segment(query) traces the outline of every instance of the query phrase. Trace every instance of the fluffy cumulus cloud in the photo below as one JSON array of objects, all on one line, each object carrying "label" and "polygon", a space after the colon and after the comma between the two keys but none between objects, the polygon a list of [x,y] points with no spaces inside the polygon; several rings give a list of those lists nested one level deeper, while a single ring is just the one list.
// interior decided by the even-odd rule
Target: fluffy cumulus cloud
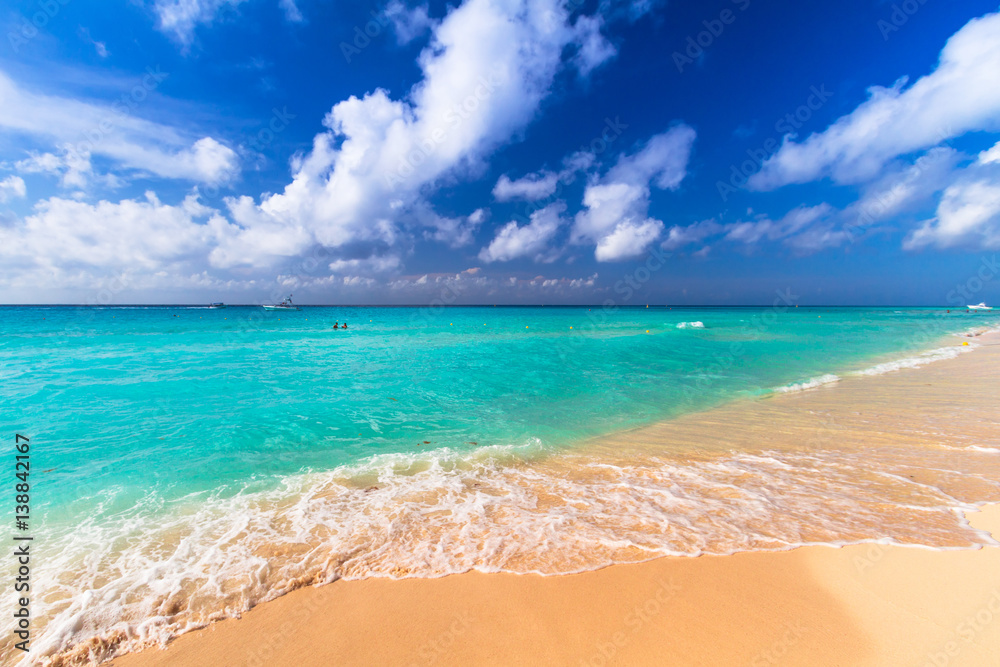
[{"label": "fluffy cumulus cloud", "polygon": [[979,155],[975,163],[960,171],[954,181],[946,187],[938,204],[935,216],[925,222],[908,236],[903,246],[909,249],[916,249],[932,246],[947,248],[959,246],[974,247],[994,250],[1000,247],[1000,141],[995,146]]},{"label": "fluffy cumulus cloud", "polygon": [[293,180],[282,192],[263,199],[246,223],[265,216],[274,225],[306,228],[323,246],[335,248],[364,242],[374,248],[394,245],[407,228],[433,218],[425,213],[424,193],[457,174],[480,173],[486,156],[526,126],[534,117],[562,64],[562,52],[580,38],[563,5],[556,0],[497,2],[493,0],[469,0],[453,10],[434,28],[431,40],[418,59],[424,77],[403,100],[393,99],[382,89],[337,103],[324,120],[327,131],[315,137],[311,151],[295,164]]},{"label": "fluffy cumulus cloud", "polygon": [[1000,69],[1000,13],[993,13],[971,21],[947,41],[935,70],[910,85],[905,77],[890,87],[872,86],[868,100],[821,132],[800,141],[787,135],[782,146],[747,183],[753,189],[766,190],[792,183],[802,183],[828,177],[839,183],[854,183],[872,179],[890,161],[898,156],[932,147],[948,139],[976,130],[1000,131],[1000,88],[997,84],[997,73]]},{"label": "fluffy cumulus cloud", "polygon": [[15,198],[23,198],[26,194],[26,187],[23,179],[17,176],[10,176],[5,179],[0,181],[0,203],[5,203]]},{"label": "fluffy cumulus cloud", "polygon": [[180,275],[198,272],[205,266],[207,251],[236,229],[212,210],[196,206],[197,201],[193,199],[180,206],[163,205],[151,192],[145,198],[114,203],[104,201],[94,204],[56,198],[43,201],[36,205],[34,212],[16,225],[0,228],[0,246],[6,264],[19,270],[7,274],[8,280],[72,283],[91,275],[106,275],[126,273],[147,274],[165,271]]},{"label": "fluffy cumulus cloud", "polygon": [[31,155],[19,164],[29,173],[47,172],[58,174],[67,187],[83,187],[90,172],[91,156],[101,156],[120,169],[167,178],[214,184],[229,182],[239,173],[239,159],[235,151],[211,136],[199,137],[179,128],[143,120],[133,110],[153,92],[166,75],[152,68],[138,78],[132,90],[121,99],[109,104],[84,101],[38,93],[27,90],[0,71],[0,132],[16,136],[29,136],[33,141],[51,143],[55,152]]},{"label": "fluffy cumulus cloud", "polygon": [[[173,206],[160,203],[152,193],[146,199],[88,204],[57,197],[37,203],[33,214],[2,231],[18,257],[36,268],[35,277],[54,276],[61,263],[93,276],[111,269],[143,271],[168,283],[178,275],[209,274],[223,280],[252,281],[289,273],[300,257],[322,256],[322,263],[338,280],[400,270],[402,257],[422,238],[455,248],[469,245],[488,214],[484,209],[454,216],[438,215],[429,204],[430,195],[443,185],[484,173],[487,158],[500,146],[512,140],[534,119],[558,72],[568,66],[587,73],[611,54],[600,46],[598,20],[585,25],[558,0],[468,0],[432,24],[429,42],[418,58],[422,79],[401,99],[381,89],[334,104],[308,152],[293,159],[291,182],[281,191],[258,199],[242,196],[225,199],[225,209],[208,209],[195,197]],[[142,120],[115,107],[27,92],[0,74],[5,103],[0,110],[0,128],[50,139],[53,150],[27,155],[19,166],[26,172],[56,174],[65,186],[78,185],[91,173],[89,158],[99,156],[120,168],[211,184],[232,180],[239,165],[234,151],[215,138],[191,136],[180,130]],[[185,43],[197,24],[207,22],[236,1],[159,0],[155,5],[163,29]],[[78,142],[96,126],[100,139],[83,146]],[[60,244],[44,243],[52,234],[60,235]],[[163,239],[163,251],[156,252],[152,240]],[[127,238],[137,240],[134,251],[125,247]]]},{"label": "fluffy cumulus cloud", "polygon": [[566,208],[565,203],[557,202],[532,213],[529,225],[519,226],[516,221],[512,221],[499,229],[491,243],[479,253],[479,259],[484,262],[502,262],[524,257],[532,257],[537,261],[554,260],[557,254],[549,251],[549,244],[557,234],[563,224],[562,215]]},{"label": "fluffy cumulus cloud", "polygon": [[651,188],[676,190],[687,173],[687,166],[695,136],[694,130],[686,125],[678,125],[666,132],[652,137],[640,151],[630,155],[622,155],[616,164],[602,177],[594,179],[585,189],[583,201],[585,209],[575,216],[571,237],[571,243],[582,244],[595,243],[595,258],[599,261],[617,261],[638,256],[659,237],[665,227],[661,221],[648,217]]}]

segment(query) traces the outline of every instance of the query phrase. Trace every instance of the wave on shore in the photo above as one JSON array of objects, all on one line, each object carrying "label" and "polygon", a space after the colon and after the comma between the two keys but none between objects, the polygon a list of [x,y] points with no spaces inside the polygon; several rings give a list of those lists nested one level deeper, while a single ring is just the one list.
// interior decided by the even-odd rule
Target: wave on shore
[{"label": "wave on shore", "polygon": [[32,648],[35,656],[57,656],[62,665],[98,661],[153,644],[221,618],[235,616],[257,604],[304,585],[370,577],[433,577],[466,571],[562,574],[665,556],[693,556],[751,550],[782,550],[813,543],[842,544],[875,540],[943,548],[965,548],[994,543],[988,535],[968,527],[960,512],[976,506],[954,488],[956,479],[971,475],[991,499],[1000,499],[1000,484],[981,474],[977,461],[994,456],[972,452],[956,467],[953,454],[924,458],[892,452],[735,453],[695,459],[660,456],[629,457],[625,462],[568,453],[547,453],[531,442],[522,446],[484,448],[468,456],[444,449],[417,455],[383,455],[329,472],[288,477],[270,492],[197,494],[168,505],[153,491],[131,511],[95,518],[51,540],[60,546],[39,569],[38,580],[47,582],[37,618],[47,626]]}]

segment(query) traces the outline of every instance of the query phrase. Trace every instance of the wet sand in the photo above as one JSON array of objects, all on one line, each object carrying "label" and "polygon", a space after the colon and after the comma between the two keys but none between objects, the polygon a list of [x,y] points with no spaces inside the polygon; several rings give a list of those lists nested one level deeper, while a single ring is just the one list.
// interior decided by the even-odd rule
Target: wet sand
[{"label": "wet sand", "polygon": [[[339,581],[324,587],[299,589],[243,615],[176,638],[165,650],[151,649],[113,661],[121,667],[152,665],[502,665],[540,664],[573,665],[1000,665],[1000,546],[948,551],[862,543],[848,547],[810,546],[779,552],[660,559],[559,576],[466,573],[437,579]],[[998,501],[997,488],[982,480],[998,480],[1000,437],[1000,406],[995,389],[1000,376],[1000,335],[977,337],[978,349],[951,359],[875,377],[853,377],[813,390],[740,403],[608,438],[592,447],[618,459],[632,453],[704,450],[707,457],[724,450],[808,451],[817,448],[903,460],[933,476],[917,464],[950,455],[964,458],[968,447],[986,448],[971,459],[979,476],[949,474],[925,480],[966,502]],[[1000,538],[1000,503],[966,514],[973,526]]]},{"label": "wet sand", "polygon": [[[785,552],[660,559],[646,563],[614,566],[589,573],[551,577],[472,573],[435,579],[345,581],[318,588],[300,589],[235,619],[178,638],[165,650],[152,649],[113,661],[118,667],[229,665],[606,665],[1000,665],[1000,548],[946,552],[876,545],[859,545],[842,548],[815,546]],[[973,523],[1000,536],[1000,504],[974,516]]]}]

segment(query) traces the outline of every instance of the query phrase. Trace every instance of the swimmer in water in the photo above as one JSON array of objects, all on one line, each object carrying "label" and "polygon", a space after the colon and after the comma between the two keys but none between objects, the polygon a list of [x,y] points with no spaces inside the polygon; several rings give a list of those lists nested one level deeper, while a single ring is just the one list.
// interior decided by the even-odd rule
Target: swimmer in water
[{"label": "swimmer in water", "polygon": [[332,328],[337,329],[339,328],[339,323],[337,322],[336,321]]},{"label": "swimmer in water", "polygon": [[347,323],[345,321],[345,324],[341,327],[344,329],[348,328],[347,327]]}]

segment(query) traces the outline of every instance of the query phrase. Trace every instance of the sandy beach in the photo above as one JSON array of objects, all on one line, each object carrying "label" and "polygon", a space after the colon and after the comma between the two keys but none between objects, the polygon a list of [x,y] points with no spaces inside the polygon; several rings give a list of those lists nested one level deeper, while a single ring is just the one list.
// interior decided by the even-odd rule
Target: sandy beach
[{"label": "sandy beach", "polygon": [[[466,573],[435,579],[368,579],[300,589],[242,615],[178,637],[165,650],[153,649],[114,660],[119,667],[163,665],[421,665],[516,664],[601,665],[1000,665],[1000,547],[947,550],[870,543],[838,547],[819,545],[774,552],[750,552],[693,558],[665,558],[561,576]],[[999,416],[992,385],[1000,374],[1000,335],[978,336],[972,353],[882,375],[853,377],[815,389],[724,406],[709,412],[623,434],[594,445],[597,450],[640,451],[668,439],[688,447],[699,442],[708,450],[752,445],[781,450],[815,446],[818,431],[825,445],[856,452],[876,442],[882,451],[996,445]],[[1000,538],[1000,508],[993,488],[952,475],[936,482],[965,497],[994,503],[965,513],[972,526]],[[990,475],[1000,462],[1000,453],[982,457]]]},{"label": "sandy beach", "polygon": [[[1000,665],[1000,548],[947,552],[876,545],[859,545],[844,548],[806,547],[787,552],[662,560],[558,577],[468,574],[433,580],[377,580],[340,582],[320,588],[298,590],[243,616],[179,638],[166,650],[150,650],[114,661],[120,667],[172,665],[467,665],[471,664],[640,665]],[[993,505],[972,518],[974,524],[1000,536],[1000,506]]]}]

